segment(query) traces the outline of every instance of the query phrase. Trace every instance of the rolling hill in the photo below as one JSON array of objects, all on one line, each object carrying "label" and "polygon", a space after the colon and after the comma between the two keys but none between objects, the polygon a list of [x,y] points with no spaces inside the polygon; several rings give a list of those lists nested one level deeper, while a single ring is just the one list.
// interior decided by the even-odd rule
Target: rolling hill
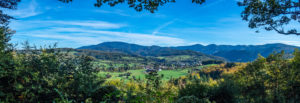
[{"label": "rolling hill", "polygon": [[200,58],[207,59],[223,60],[225,59],[215,56],[210,55],[202,54],[204,53],[188,50],[179,50],[167,47],[153,46],[143,46],[135,44],[131,44],[122,42],[106,42],[96,45],[86,46],[78,48],[78,49],[95,50],[103,51],[108,52],[115,52],[127,54],[137,56],[142,56],[161,57],[176,56],[180,56],[184,55],[202,57]]},{"label": "rolling hill", "polygon": [[271,54],[272,53],[277,52],[277,53],[282,51],[283,50],[288,55],[292,54],[295,49],[300,47],[294,46],[278,43],[274,43],[276,44],[255,45],[235,45],[237,46],[229,45],[217,45],[213,44],[205,46],[200,44],[193,45],[189,46],[186,46],[172,47],[173,49],[182,50],[191,50],[200,52],[211,55],[218,56],[222,57],[229,61],[236,62],[247,62],[255,60],[258,56],[258,54],[259,54],[265,57]]},{"label": "rolling hill", "polygon": [[205,46],[200,44],[193,45],[189,46],[167,47],[153,46],[143,46],[135,44],[131,44],[122,42],[105,42],[97,45],[85,46],[77,49],[98,50],[108,52],[115,52],[122,53],[130,55],[139,56],[165,57],[172,56],[180,56],[184,55],[193,56],[193,58],[195,58],[199,57],[206,60],[208,59],[225,60],[223,59],[224,57],[227,61],[234,62],[247,62],[255,60],[258,56],[258,54],[259,54],[265,57],[271,54],[272,53],[280,52],[283,50],[289,56],[292,54],[295,49],[300,47],[278,43],[261,45],[217,45],[213,44]]}]

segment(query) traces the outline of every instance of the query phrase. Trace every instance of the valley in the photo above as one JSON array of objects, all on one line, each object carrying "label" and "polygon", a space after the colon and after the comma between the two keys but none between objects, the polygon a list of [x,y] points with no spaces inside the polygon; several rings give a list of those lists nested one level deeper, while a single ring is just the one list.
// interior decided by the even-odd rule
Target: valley
[{"label": "valley", "polygon": [[178,78],[184,76],[193,72],[193,70],[200,70],[207,67],[215,65],[238,62],[250,62],[257,58],[258,55],[267,56],[273,53],[282,51],[286,51],[285,56],[287,58],[291,58],[292,52],[298,47],[281,44],[252,45],[251,46],[241,45],[236,46],[224,45],[206,45],[208,46],[198,45],[174,47],[145,46],[144,46],[122,42],[107,42],[96,45],[86,46],[77,49],[67,48],[61,48],[62,51],[69,52],[75,55],[86,55],[91,56],[95,59],[93,63],[95,68],[101,72],[97,75],[108,79],[107,80],[121,79],[119,80],[138,80],[145,79],[145,75],[147,75],[147,70],[157,70],[160,75],[164,75],[163,80],[166,81],[170,80],[172,78]]}]

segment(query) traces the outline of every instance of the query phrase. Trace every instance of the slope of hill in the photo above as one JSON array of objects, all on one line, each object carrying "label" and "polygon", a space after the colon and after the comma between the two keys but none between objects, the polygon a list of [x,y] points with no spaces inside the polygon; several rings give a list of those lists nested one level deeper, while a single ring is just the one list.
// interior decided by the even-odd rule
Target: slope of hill
[{"label": "slope of hill", "polygon": [[284,50],[286,54],[291,54],[296,48],[300,48],[298,47],[284,44],[276,43],[275,44],[255,45],[238,45],[234,46],[230,45],[217,45],[213,44],[205,46],[203,45],[198,44],[190,46],[185,46],[173,47],[174,49],[183,50],[191,50],[201,52],[207,54],[223,57],[229,61],[238,62],[245,62],[252,61],[257,58],[258,54],[260,54],[265,57],[275,52],[279,52],[283,50]]},{"label": "slope of hill", "polygon": [[124,53],[129,55],[142,56],[151,56],[155,57],[164,56],[164,57],[171,56],[179,56],[186,55],[196,57],[194,58],[200,57],[205,60],[210,59],[214,59],[221,60],[223,59],[219,57],[224,57],[227,61],[236,62],[247,62],[255,60],[258,56],[258,54],[259,54],[265,57],[275,52],[281,52],[283,49],[287,55],[288,55],[292,54],[295,49],[300,47],[277,43],[273,44],[257,45],[218,45],[213,44],[205,46],[200,44],[193,45],[189,46],[167,47],[151,46],[143,46],[135,44],[131,44],[122,42],[105,42],[97,45],[86,46],[78,48],[80,49],[97,50],[109,52],[115,52]]},{"label": "slope of hill", "polygon": [[143,46],[135,44],[131,44],[122,42],[105,42],[97,45],[86,46],[78,48],[79,49],[96,50],[110,52],[116,52],[123,53],[131,55],[140,56],[146,56],[159,57],[176,56],[180,56],[184,55],[200,57],[204,60],[212,59],[219,60],[225,60],[222,58],[210,55],[207,55],[199,52],[188,50],[179,50],[167,47],[151,46]]}]

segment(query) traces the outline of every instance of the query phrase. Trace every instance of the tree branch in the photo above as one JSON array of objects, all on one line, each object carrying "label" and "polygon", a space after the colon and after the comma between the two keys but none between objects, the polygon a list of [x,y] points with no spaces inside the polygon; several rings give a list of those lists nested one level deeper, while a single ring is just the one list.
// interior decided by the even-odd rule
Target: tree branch
[{"label": "tree branch", "polygon": [[281,34],[288,35],[298,35],[296,36],[300,35],[300,33],[296,32],[296,33],[289,32],[285,32],[282,30],[278,30],[277,28],[270,24],[270,27],[277,32]]}]

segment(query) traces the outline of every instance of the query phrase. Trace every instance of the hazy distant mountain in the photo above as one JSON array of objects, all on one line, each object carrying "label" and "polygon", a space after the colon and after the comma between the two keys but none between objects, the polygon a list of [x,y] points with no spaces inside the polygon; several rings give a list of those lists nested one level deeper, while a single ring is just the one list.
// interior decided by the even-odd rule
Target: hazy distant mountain
[{"label": "hazy distant mountain", "polygon": [[245,62],[252,61],[257,58],[258,54],[260,54],[265,57],[271,54],[272,53],[277,52],[277,53],[283,50],[288,54],[292,54],[295,49],[300,47],[277,43],[274,44],[256,45],[238,45],[234,46],[230,45],[217,45],[213,44],[205,46],[203,45],[198,44],[190,46],[185,46],[173,47],[174,49],[183,50],[191,50],[201,52],[207,54],[218,56],[222,57],[230,61],[239,62]]},{"label": "hazy distant mountain", "polygon": [[154,57],[161,56],[171,56],[182,55],[186,55],[199,56],[204,59],[211,59],[224,60],[224,59],[219,57],[203,54],[204,53],[188,50],[178,50],[173,48],[156,46],[143,46],[135,44],[131,44],[122,42],[105,42],[97,45],[85,46],[78,48],[79,49],[97,50],[109,52],[116,52],[128,54],[132,55],[145,56],[156,56]]},{"label": "hazy distant mountain", "polygon": [[257,58],[258,54],[260,54],[265,57],[275,52],[279,52],[283,50],[288,54],[292,54],[295,49],[300,47],[277,43],[273,44],[257,45],[217,45],[213,44],[205,46],[200,44],[193,45],[189,46],[169,47],[151,46],[143,46],[135,44],[131,44],[122,42],[105,42],[97,45],[86,46],[78,48],[78,49],[82,49],[97,50],[109,52],[117,52],[124,53],[132,55],[145,56],[163,56],[184,55],[194,55],[201,56],[209,58],[219,59],[221,59],[217,57],[222,57],[229,61],[236,62],[246,62],[255,60]]}]

